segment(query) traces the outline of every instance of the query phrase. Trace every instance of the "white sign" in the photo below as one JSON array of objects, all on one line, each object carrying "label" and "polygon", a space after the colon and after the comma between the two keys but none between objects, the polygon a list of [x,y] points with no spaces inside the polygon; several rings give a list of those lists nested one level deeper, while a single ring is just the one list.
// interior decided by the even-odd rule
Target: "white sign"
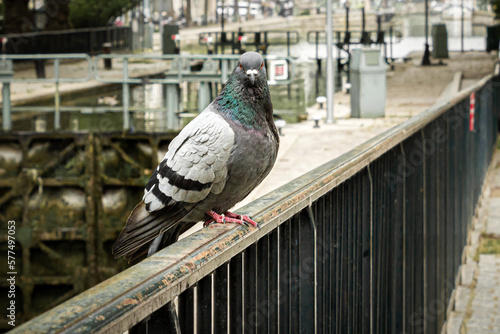
[{"label": "white sign", "polygon": [[287,80],[288,78],[288,62],[285,60],[270,60],[269,63],[269,81],[270,83],[274,83],[277,81],[283,80]]}]

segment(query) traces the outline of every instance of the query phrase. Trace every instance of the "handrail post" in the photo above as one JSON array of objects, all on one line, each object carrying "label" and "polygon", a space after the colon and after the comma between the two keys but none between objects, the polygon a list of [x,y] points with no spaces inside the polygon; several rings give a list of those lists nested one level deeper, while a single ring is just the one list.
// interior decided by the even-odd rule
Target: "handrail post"
[{"label": "handrail post", "polygon": [[287,38],[287,56],[290,56],[290,31],[288,31],[286,32]]},{"label": "handrail post", "polygon": [[55,58],[54,63],[54,67],[55,89],[55,93],[54,97],[55,101],[55,106],[54,125],[54,130],[59,132],[61,123],[60,106],[59,82],[59,71],[60,59]]},{"label": "handrail post", "polygon": [[167,122],[167,129],[173,130],[178,128],[178,119],[176,113],[179,106],[179,89],[178,84],[166,84],[166,101],[167,113],[166,118]]},{"label": "handrail post", "polygon": [[123,104],[123,130],[125,131],[129,130],[130,126],[129,111],[129,86],[128,79],[129,81],[128,74],[128,58],[123,58],[123,82],[122,86]]},{"label": "handrail post", "polygon": [[0,63],[0,77],[2,80],[2,127],[4,131],[10,131],[12,128],[11,114],[10,85],[12,81],[13,77],[13,64],[12,60],[5,59],[5,53]]},{"label": "handrail post", "polygon": [[4,131],[9,131],[12,129],[11,116],[11,111],[10,90],[10,82],[3,82],[2,93],[2,127]]},{"label": "handrail post", "polygon": [[229,60],[225,59],[222,59],[222,70],[221,68],[222,74],[222,82],[224,85],[228,79],[228,66]]}]

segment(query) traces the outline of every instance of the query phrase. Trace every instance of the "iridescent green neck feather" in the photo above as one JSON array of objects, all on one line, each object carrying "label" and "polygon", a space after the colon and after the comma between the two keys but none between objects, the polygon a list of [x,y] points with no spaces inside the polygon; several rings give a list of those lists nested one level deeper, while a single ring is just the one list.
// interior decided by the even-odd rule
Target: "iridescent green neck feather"
[{"label": "iridescent green neck feather", "polygon": [[248,129],[253,129],[260,130],[265,124],[267,120],[272,119],[272,115],[267,115],[267,113],[272,113],[272,108],[269,90],[267,83],[259,85],[251,85],[240,81],[236,76],[231,76],[218,97],[214,101],[214,105],[218,112],[219,112],[228,119]]}]

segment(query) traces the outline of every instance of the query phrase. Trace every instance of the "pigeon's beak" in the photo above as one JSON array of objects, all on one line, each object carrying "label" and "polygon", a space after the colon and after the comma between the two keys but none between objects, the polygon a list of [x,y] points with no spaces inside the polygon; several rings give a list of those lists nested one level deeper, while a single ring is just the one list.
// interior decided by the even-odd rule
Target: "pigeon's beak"
[{"label": "pigeon's beak", "polygon": [[255,82],[255,77],[258,73],[258,70],[254,69],[249,69],[251,70],[247,70],[246,73],[250,80],[252,84],[253,86]]}]

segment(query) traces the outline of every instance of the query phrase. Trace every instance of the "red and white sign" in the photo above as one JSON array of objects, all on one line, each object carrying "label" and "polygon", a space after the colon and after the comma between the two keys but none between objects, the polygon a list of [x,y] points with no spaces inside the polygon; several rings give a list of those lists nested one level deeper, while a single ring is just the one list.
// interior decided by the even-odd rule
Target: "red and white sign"
[{"label": "red and white sign", "polygon": [[269,60],[269,84],[273,84],[280,80],[288,80],[288,64],[286,60],[276,60],[272,59],[274,60]]},{"label": "red and white sign", "polygon": [[475,92],[472,92],[470,98],[470,106],[469,125],[469,129],[471,132],[474,131],[475,113]]},{"label": "red and white sign", "polygon": [[278,76],[283,76],[285,71],[284,70],[284,65],[282,64],[278,64],[275,68],[275,75]]}]

